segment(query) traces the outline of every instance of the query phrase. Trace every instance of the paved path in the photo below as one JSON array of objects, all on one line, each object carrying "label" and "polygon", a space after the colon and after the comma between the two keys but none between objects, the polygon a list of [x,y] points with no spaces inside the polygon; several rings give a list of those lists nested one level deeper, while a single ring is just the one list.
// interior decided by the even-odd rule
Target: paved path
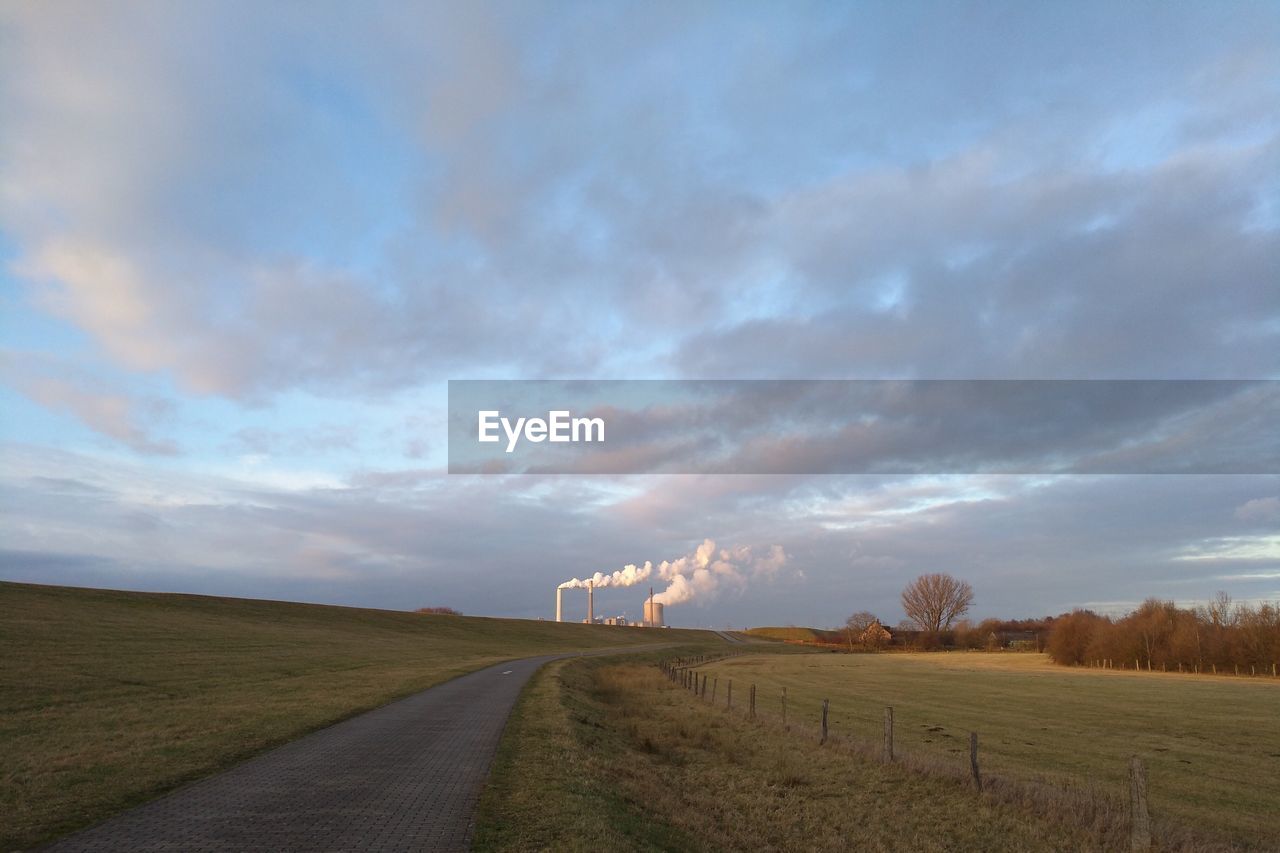
[{"label": "paved path", "polygon": [[524,684],[543,663],[567,655],[550,655],[509,662],[477,671],[316,732],[55,843],[50,851],[311,851],[448,851],[469,849],[476,804],[509,714]]},{"label": "paved path", "polygon": [[728,642],[738,644],[747,642],[743,638],[727,631],[714,630],[715,633]]}]

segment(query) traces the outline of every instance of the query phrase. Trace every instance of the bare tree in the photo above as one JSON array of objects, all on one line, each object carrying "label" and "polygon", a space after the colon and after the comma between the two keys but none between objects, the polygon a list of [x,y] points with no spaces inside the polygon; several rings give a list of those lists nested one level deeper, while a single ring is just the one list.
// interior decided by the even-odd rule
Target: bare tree
[{"label": "bare tree", "polygon": [[878,619],[872,613],[865,611],[860,611],[851,615],[846,621],[846,631],[851,651],[855,642],[861,643],[864,633],[873,625],[878,623]]},{"label": "bare tree", "polygon": [[901,598],[903,608],[908,617],[923,631],[935,634],[950,627],[955,619],[967,612],[973,599],[973,591],[970,585],[947,574],[934,573],[920,576],[904,588]]}]

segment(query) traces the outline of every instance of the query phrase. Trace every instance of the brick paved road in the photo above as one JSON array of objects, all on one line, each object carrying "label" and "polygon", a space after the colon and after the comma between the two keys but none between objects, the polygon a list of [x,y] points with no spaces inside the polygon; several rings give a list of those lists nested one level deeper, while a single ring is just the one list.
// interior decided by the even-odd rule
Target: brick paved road
[{"label": "brick paved road", "polygon": [[53,851],[324,851],[447,851],[468,849],[475,807],[508,715],[522,687],[540,665],[559,656],[551,655],[510,662],[474,672],[322,730],[57,842],[47,849]]}]

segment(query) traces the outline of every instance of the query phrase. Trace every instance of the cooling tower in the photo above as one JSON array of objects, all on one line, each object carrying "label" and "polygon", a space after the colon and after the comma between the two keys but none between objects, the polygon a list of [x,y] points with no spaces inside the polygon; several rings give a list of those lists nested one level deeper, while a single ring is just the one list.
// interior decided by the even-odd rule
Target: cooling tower
[{"label": "cooling tower", "polygon": [[664,604],[647,600],[644,604],[644,624],[651,627],[662,627],[664,624]]}]

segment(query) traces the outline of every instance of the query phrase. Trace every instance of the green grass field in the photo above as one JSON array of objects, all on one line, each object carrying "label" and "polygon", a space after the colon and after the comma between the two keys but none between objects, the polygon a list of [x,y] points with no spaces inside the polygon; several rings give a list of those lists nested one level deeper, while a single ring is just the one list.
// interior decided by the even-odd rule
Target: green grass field
[{"label": "green grass field", "polygon": [[547,652],[705,639],[706,633],[517,620],[418,615],[409,613],[209,597],[118,592],[0,583],[0,850],[29,846],[78,828],[312,730],[490,663]]},{"label": "green grass field", "polygon": [[782,689],[786,687],[792,723],[816,725],[824,697],[830,700],[830,727],[837,734],[878,742],[882,735],[884,706],[894,706],[897,750],[967,767],[967,733],[979,732],[981,763],[987,772],[1016,778],[1098,784],[1119,794],[1126,790],[1128,757],[1139,754],[1148,765],[1154,816],[1206,834],[1272,850],[1280,843],[1280,684],[1277,680],[1067,669],[1034,654],[937,653],[933,654],[871,654],[747,655],[708,666],[704,671],[720,679],[721,696],[730,678],[741,703],[750,684],[757,684],[759,712],[775,717],[780,714]]}]

